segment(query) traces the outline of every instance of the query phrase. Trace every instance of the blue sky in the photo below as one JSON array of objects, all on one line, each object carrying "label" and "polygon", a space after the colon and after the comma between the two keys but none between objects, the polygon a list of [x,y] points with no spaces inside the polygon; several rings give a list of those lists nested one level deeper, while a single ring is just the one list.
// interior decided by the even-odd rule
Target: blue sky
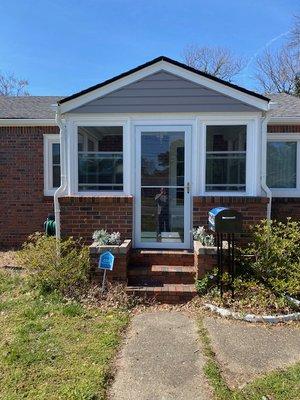
[{"label": "blue sky", "polygon": [[[28,79],[30,93],[34,95],[68,95],[109,78],[156,57],[162,54],[183,62],[182,53],[185,46],[191,43],[208,46],[225,46],[250,59],[272,39],[288,31],[294,14],[300,14],[300,0],[290,0],[157,0],[0,0],[0,70],[13,72],[18,76]],[[250,75],[253,75],[253,62],[240,76],[238,83],[250,88],[256,88]],[[272,46],[279,45],[283,38],[279,38]]]}]

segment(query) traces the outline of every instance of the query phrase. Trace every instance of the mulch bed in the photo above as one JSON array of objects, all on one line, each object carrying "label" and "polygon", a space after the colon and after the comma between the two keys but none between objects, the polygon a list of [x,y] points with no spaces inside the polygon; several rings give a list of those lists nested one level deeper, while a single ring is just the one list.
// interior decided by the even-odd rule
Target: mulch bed
[{"label": "mulch bed", "polygon": [[297,308],[290,303],[287,299],[282,296],[277,296],[269,289],[262,284],[255,281],[251,282],[239,282],[238,286],[235,291],[235,295],[233,299],[230,290],[225,290],[222,300],[218,289],[213,289],[201,298],[203,303],[210,303],[217,306],[231,309],[233,311],[247,314],[266,315],[273,315],[294,313]]}]

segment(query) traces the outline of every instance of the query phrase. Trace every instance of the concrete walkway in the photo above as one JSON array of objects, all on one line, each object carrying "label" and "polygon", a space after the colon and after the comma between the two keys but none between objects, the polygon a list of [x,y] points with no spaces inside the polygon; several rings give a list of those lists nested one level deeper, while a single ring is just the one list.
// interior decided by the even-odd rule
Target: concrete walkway
[{"label": "concrete walkway", "polygon": [[202,371],[204,360],[201,354],[196,323],[181,312],[159,312],[145,313],[134,317],[124,346],[119,357],[116,376],[109,395],[110,400],[129,400],[133,399],[146,400],[208,400],[211,396]]},{"label": "concrete walkway", "polygon": [[241,387],[258,376],[269,372],[277,368],[284,368],[287,366],[300,361],[300,329],[299,325],[290,326],[286,325],[270,326],[259,324],[255,324],[212,317],[205,317],[204,323],[212,340],[212,344],[218,361],[221,366],[223,374],[227,382],[230,387]]}]

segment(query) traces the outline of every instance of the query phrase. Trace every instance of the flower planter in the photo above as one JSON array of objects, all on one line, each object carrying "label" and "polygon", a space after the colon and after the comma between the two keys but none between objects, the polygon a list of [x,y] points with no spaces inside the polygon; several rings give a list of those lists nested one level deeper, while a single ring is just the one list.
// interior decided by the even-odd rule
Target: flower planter
[{"label": "flower planter", "polygon": [[113,254],[115,258],[113,271],[107,271],[107,279],[110,281],[114,281],[127,282],[127,268],[129,259],[129,255],[131,250],[131,240],[128,239],[123,241],[120,245],[109,245],[99,246],[94,242],[90,247],[90,256],[93,274],[93,276],[97,281],[102,279],[103,271],[98,268],[98,264],[100,255],[105,252],[109,251]]}]

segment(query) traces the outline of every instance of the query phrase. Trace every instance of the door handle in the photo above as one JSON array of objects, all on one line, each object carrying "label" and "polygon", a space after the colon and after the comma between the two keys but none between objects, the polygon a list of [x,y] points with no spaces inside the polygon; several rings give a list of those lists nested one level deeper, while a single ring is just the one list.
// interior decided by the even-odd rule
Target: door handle
[{"label": "door handle", "polygon": [[186,186],[186,190],[188,194],[190,193],[190,189],[191,185],[190,182],[187,182]]}]

